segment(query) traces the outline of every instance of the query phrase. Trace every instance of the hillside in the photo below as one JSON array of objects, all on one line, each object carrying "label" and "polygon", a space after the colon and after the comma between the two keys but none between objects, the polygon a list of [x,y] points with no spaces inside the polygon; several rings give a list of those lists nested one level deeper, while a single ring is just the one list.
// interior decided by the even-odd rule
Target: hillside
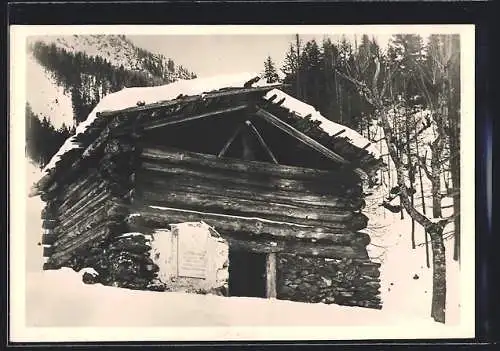
[{"label": "hillside", "polygon": [[[123,35],[74,35],[72,36],[60,36],[29,37],[27,44],[27,94],[26,102],[33,113],[27,114],[27,144],[32,145],[43,145],[37,149],[28,149],[28,155],[42,166],[60,146],[60,137],[55,140],[44,140],[44,143],[28,142],[41,134],[39,126],[47,126],[52,130],[44,135],[68,134],[74,126],[85,120],[89,113],[104,96],[127,87],[138,87],[162,85],[183,79],[191,79],[197,76],[165,56],[149,52],[136,46]],[[45,119],[45,123],[37,123],[36,118],[41,122]]]}]

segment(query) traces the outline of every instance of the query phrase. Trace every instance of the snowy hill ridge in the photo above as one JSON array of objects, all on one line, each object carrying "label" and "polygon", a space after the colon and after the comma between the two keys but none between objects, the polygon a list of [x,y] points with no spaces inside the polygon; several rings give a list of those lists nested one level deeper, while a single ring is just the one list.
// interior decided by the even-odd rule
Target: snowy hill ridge
[{"label": "snowy hill ridge", "polygon": [[30,42],[42,42],[49,45],[54,44],[58,47],[73,53],[81,52],[85,53],[89,56],[100,56],[115,67],[122,67],[126,70],[146,72],[152,76],[157,76],[160,72],[167,81],[174,81],[178,79],[188,79],[193,77],[185,68],[180,65],[176,66],[173,61],[160,54],[155,54],[140,48],[135,45],[123,35],[76,35],[52,37],[54,36],[33,37]]},{"label": "snowy hill ridge", "polygon": [[[41,118],[46,117],[57,129],[64,123],[68,126],[73,125],[75,119],[76,111],[81,111],[81,106],[85,105],[87,109],[91,107],[101,98],[109,93],[121,89],[122,85],[133,86],[158,85],[185,79],[191,79],[196,76],[180,65],[162,55],[149,52],[136,46],[123,35],[72,35],[70,36],[32,36],[28,38],[26,77],[28,81],[27,88],[27,102],[35,113]],[[43,62],[34,50],[35,45],[42,45],[46,48],[53,46],[59,50],[64,50],[66,56],[72,55],[73,65],[68,68],[68,57],[62,57],[50,51]],[[84,56],[90,58],[94,66],[89,68]],[[127,83],[122,79],[130,77],[132,81]],[[88,115],[86,111],[80,114]]]}]

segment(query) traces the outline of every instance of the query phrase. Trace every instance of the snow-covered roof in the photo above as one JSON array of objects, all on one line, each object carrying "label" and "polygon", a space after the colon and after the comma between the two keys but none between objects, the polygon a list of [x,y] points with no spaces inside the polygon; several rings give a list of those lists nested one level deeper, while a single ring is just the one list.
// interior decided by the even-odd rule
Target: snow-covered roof
[{"label": "snow-covered roof", "polygon": [[[91,112],[86,120],[77,126],[75,135],[67,139],[58,151],[44,168],[42,174],[44,175],[51,171],[64,154],[73,149],[81,147],[77,141],[76,137],[80,134],[84,133],[95,120],[99,112],[118,110],[136,106],[138,101],[148,104],[174,99],[181,94],[186,95],[197,95],[211,91],[229,87],[243,87],[246,82],[259,75],[255,73],[239,73],[241,74],[221,75],[204,78],[198,78],[190,80],[180,80],[166,85],[150,87],[141,87],[125,88],[120,91],[105,96],[96,106]],[[252,85],[255,87],[269,85],[262,80],[261,80]]]},{"label": "snow-covered roof", "polygon": [[[296,116],[303,117],[310,116],[311,121],[320,121],[319,128],[331,136],[343,131],[340,137],[345,138],[347,142],[360,149],[364,149],[377,160],[380,156],[374,145],[368,145],[371,142],[355,131],[349,128],[331,121],[320,114],[314,107],[292,97],[280,90],[272,87],[276,84],[269,84],[263,79],[259,79],[259,74],[246,72],[238,74],[224,75],[188,80],[181,80],[161,86],[125,88],[118,92],[105,96],[90,113],[86,120],[77,127],[75,135],[67,139],[58,151],[44,168],[40,178],[34,188],[49,179],[62,157],[71,150],[83,148],[79,141],[79,137],[89,129],[103,112],[109,112],[123,110],[129,108],[135,108],[139,102],[143,105],[147,105],[174,100],[180,96],[197,96],[227,88],[244,88],[248,82],[252,81],[251,88],[270,87],[264,98],[268,99],[275,94],[279,100],[284,100],[281,106],[293,112]],[[31,193],[36,193],[36,189]]]},{"label": "snow-covered roof", "polygon": [[[370,141],[357,132],[343,125],[334,122],[321,115],[322,114],[312,106],[305,103],[289,95],[278,89],[273,89],[266,94],[263,98],[268,99],[275,95],[276,95],[275,101],[285,99],[281,105],[281,106],[288,109],[296,114],[297,116],[302,117],[310,116],[311,120],[320,122],[319,127],[324,131],[331,136],[338,134],[340,131],[344,130],[341,136],[349,139],[351,144],[359,148],[364,148]],[[377,159],[380,158],[380,154],[373,143],[365,149]]]}]

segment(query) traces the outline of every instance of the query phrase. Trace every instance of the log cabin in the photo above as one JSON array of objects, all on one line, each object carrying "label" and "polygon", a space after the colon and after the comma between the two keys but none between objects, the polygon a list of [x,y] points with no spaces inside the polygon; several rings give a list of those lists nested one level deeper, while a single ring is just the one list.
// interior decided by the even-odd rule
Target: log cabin
[{"label": "log cabin", "polygon": [[43,177],[32,187],[31,196],[40,195],[46,206],[41,214],[43,221],[44,269],[72,268],[76,271],[93,267],[94,274],[85,273],[82,281],[135,289],[213,293],[228,296],[247,296],[381,308],[379,265],[371,260],[366,248],[371,239],[363,231],[369,219],[361,212],[364,206],[363,184],[383,163],[368,141],[354,131],[324,118],[312,107],[284,93],[281,85],[262,83],[250,78],[181,81],[157,88],[130,88],[105,97],[44,169]]}]

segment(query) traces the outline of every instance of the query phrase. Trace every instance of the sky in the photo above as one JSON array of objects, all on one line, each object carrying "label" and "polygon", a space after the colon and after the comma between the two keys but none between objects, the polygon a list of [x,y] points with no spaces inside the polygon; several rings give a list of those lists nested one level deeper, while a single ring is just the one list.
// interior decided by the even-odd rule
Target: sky
[{"label": "sky", "polygon": [[[261,72],[264,67],[264,62],[267,56],[271,57],[278,67],[282,67],[286,52],[289,48],[290,43],[295,41],[295,34],[268,35],[264,34],[249,34],[229,35],[225,34],[215,35],[187,35],[126,35],[134,44],[155,53],[160,53],[173,60],[177,65],[181,65],[201,77],[244,72]],[[333,42],[340,41],[341,35],[320,35],[302,34],[301,38],[304,43],[314,38],[320,45],[324,37],[329,37]],[[387,45],[390,35],[378,35],[375,39],[383,48]],[[345,38],[354,41],[354,35],[350,35]],[[359,41],[362,35],[357,35]]]}]

